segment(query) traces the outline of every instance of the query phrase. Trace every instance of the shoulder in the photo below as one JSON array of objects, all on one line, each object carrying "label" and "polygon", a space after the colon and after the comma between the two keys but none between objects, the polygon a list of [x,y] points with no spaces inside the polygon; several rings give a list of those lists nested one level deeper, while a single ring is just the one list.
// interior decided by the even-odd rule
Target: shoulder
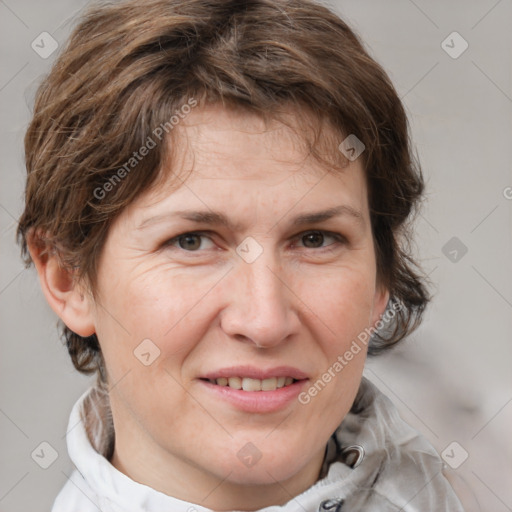
[{"label": "shoulder", "polygon": [[366,455],[360,465],[352,471],[358,486],[352,497],[358,505],[363,505],[361,510],[400,510],[404,512],[414,512],[427,510],[463,512],[463,508],[443,473],[443,462],[435,449],[426,438],[402,419],[393,403],[371,382],[364,378],[353,406],[337,434],[340,442],[361,445]]},{"label": "shoulder", "polygon": [[74,470],[63,487],[60,491],[55,500],[52,507],[51,512],[97,512],[101,509],[96,495],[89,486],[78,471]]}]

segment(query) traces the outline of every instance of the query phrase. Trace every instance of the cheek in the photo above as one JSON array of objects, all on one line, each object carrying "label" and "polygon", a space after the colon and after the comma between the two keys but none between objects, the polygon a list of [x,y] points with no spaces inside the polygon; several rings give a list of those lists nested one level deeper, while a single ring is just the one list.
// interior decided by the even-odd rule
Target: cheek
[{"label": "cheek", "polygon": [[314,348],[312,354],[316,362],[316,373],[299,397],[301,408],[301,421],[308,423],[308,430],[320,432],[327,438],[341,422],[348,412],[357,394],[366,358],[367,345],[358,341],[358,336],[369,326],[374,294],[374,275],[370,259],[367,265],[361,263],[362,259],[358,263],[338,267],[335,271],[321,275],[317,274],[313,280],[304,275],[301,284],[300,295],[308,307],[304,323],[308,325],[313,337]]},{"label": "cheek", "polygon": [[361,341],[361,335],[369,327],[374,295],[374,274],[368,271],[372,266],[354,267],[341,269],[316,281],[315,286],[308,286],[309,280],[303,280],[301,296],[305,298],[304,302],[310,307],[307,320],[316,344],[316,349],[321,355],[318,371],[304,397],[305,403],[309,403],[319,411],[331,410],[330,428],[335,428],[347,412],[357,392],[364,367],[367,350],[367,343]]},{"label": "cheek", "polygon": [[[123,410],[129,410],[149,429],[156,430],[159,426],[154,421],[155,416],[161,418],[160,424],[178,428],[183,416],[207,421],[204,411],[183,393],[182,372],[183,362],[203,337],[212,317],[209,313],[214,305],[203,299],[215,281],[211,276],[204,279],[196,279],[192,287],[189,276],[164,271],[159,273],[146,272],[125,280],[125,285],[106,296],[104,307],[100,308],[100,316],[97,330],[110,380],[110,385],[114,387],[112,398],[117,404],[118,422],[125,418]],[[161,407],[171,403],[172,407]]]},{"label": "cheek", "polygon": [[[108,366],[112,369],[117,368],[116,373],[125,372],[139,362],[134,357],[137,353],[139,345],[143,342],[152,347],[146,340],[150,340],[154,344],[153,351],[162,355],[161,359],[175,354],[177,362],[182,360],[200,337],[200,333],[209,314],[205,307],[209,302],[203,300],[215,283],[216,279],[212,274],[191,280],[190,275],[173,272],[162,268],[159,272],[152,271],[136,273],[125,272],[131,277],[123,280],[122,286],[112,286],[107,293],[103,293],[97,312],[96,330]],[[202,316],[198,318],[198,311]]]},{"label": "cheek", "polygon": [[322,274],[309,277],[305,275],[297,280],[298,294],[310,310],[310,314],[317,317],[316,324],[323,327],[325,335],[316,337],[321,344],[324,339],[324,346],[330,354],[343,350],[345,346],[364,329],[369,326],[375,290],[374,285],[374,274],[367,269],[372,267],[356,266],[339,268],[332,272]]},{"label": "cheek", "polygon": [[[147,335],[152,335],[161,346],[162,350],[173,352],[180,351],[189,343],[188,339],[194,339],[194,332],[201,328],[212,311],[213,306],[207,297],[218,279],[215,273],[211,272],[207,275],[191,272],[178,273],[170,271],[153,272],[149,279],[134,285],[127,291],[126,310],[130,312],[133,331]],[[187,337],[183,335],[185,331],[191,334]]]}]

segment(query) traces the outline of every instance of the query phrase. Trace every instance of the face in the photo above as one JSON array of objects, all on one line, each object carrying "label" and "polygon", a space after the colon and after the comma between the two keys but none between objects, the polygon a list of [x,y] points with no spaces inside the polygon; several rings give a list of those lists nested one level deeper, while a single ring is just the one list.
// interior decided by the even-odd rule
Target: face
[{"label": "face", "polygon": [[[169,494],[193,501],[212,493],[204,505],[221,505],[223,493],[250,495],[254,489],[287,490],[293,497],[317,479],[326,443],[349,410],[360,383],[366,351],[362,350],[313,397],[307,392],[349,348],[360,332],[374,323],[385,308],[388,295],[376,287],[376,268],[364,174],[358,159],[334,176],[302,153],[289,128],[277,123],[267,130],[260,118],[211,106],[195,110],[176,128],[181,137],[173,172],[193,170],[183,182],[146,193],[124,211],[111,228],[99,263],[97,297],[90,314],[106,361],[116,435],[114,465],[136,479]],[[330,214],[312,216],[331,209]]]}]

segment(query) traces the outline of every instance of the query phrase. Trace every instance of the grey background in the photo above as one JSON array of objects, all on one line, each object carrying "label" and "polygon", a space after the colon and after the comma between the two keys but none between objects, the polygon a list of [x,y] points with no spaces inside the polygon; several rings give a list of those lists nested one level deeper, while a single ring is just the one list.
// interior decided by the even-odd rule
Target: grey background
[{"label": "grey background", "polygon": [[[512,134],[512,1],[344,0],[330,3],[361,36],[372,54],[388,72],[408,109],[415,144],[428,181],[427,201],[417,221],[417,253],[435,285],[435,298],[419,331],[391,355],[369,362],[366,373],[395,402],[405,419],[424,434],[453,466],[468,452],[468,459],[457,469],[447,470],[468,511],[480,510],[498,512],[512,510],[512,450],[510,433],[512,422],[511,334],[512,322],[511,256]],[[45,30],[62,45],[78,11],[86,2],[79,0],[16,1],[0,0],[0,106],[1,110],[0,265],[0,324],[1,340],[0,381],[0,512],[47,511],[72,469],[66,450],[65,435],[70,408],[91,381],[75,372],[56,332],[56,317],[44,301],[34,269],[24,270],[14,238],[16,220],[21,213],[24,175],[22,143],[36,84],[56,56],[43,59],[31,49],[31,42]],[[44,440],[58,452],[58,459],[45,471],[30,456]],[[440,45],[455,30],[470,44],[467,50],[455,60]],[[457,40],[447,39],[453,51],[462,48]],[[455,236],[455,246],[445,246]],[[455,440],[458,445],[443,452]],[[468,252],[461,257],[462,243]]]}]

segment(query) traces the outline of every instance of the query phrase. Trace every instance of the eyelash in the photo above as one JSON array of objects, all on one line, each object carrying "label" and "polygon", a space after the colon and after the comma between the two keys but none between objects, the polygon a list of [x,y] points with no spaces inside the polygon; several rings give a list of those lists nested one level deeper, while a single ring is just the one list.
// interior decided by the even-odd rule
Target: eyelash
[{"label": "eyelash", "polygon": [[[298,234],[293,239],[300,239],[309,234],[322,234],[323,236],[332,237],[335,241],[335,242],[327,246],[315,248],[309,248],[305,247],[305,249],[311,249],[320,252],[330,252],[336,249],[331,246],[346,245],[348,240],[341,234],[323,230],[309,230]],[[204,231],[192,231],[182,233],[164,242],[163,247],[172,247],[173,244],[178,242],[180,238],[189,235],[195,235],[212,239],[208,235],[212,232]],[[175,248],[187,253],[198,253],[202,251],[199,249],[189,251],[180,247]]]}]

